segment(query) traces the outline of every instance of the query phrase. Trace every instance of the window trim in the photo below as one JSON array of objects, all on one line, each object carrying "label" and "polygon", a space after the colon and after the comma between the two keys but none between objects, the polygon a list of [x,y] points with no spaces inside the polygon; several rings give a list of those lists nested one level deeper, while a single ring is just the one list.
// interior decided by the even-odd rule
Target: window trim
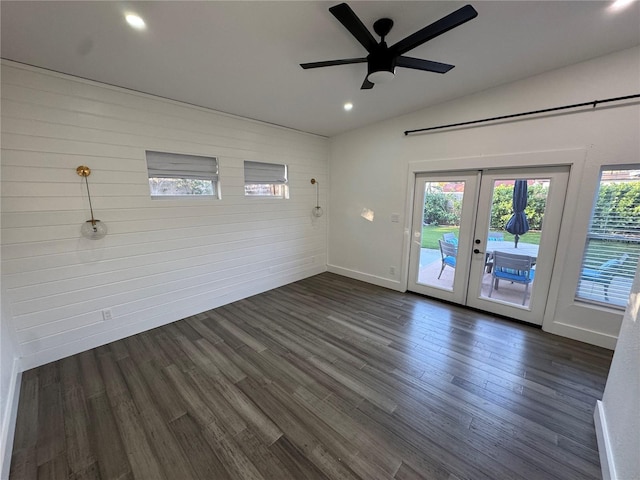
[{"label": "window trim", "polygon": [[[594,230],[594,219],[598,220],[598,201],[603,185],[603,176],[604,172],[627,171],[640,171],[640,164],[608,165],[600,166],[593,202],[591,207],[584,245],[580,258],[580,265],[577,282],[574,293],[575,302],[597,306],[619,311],[623,311],[626,307],[626,301],[622,304],[612,301],[611,296],[620,300],[621,296],[615,293],[623,293],[618,281],[617,289],[610,290],[615,278],[627,278],[632,281],[637,269],[638,249],[618,249],[617,244],[640,244],[640,236],[638,232],[640,228],[640,221],[636,220],[632,225],[636,225],[635,229],[629,227],[629,223],[615,223],[607,229],[620,231],[623,224],[626,230],[619,233],[612,231]],[[589,298],[590,292],[583,292],[583,282],[591,282],[592,287],[600,283],[604,294],[603,299]],[[602,245],[602,252],[594,253],[588,252],[592,240],[608,242],[615,245]],[[599,266],[605,273],[607,278],[599,279],[593,279],[598,272]],[[605,266],[615,260],[622,260],[624,263],[616,263],[615,267]],[[611,179],[607,183],[615,183],[615,179]],[[635,181],[640,183],[640,175]],[[619,179],[619,183],[623,183],[625,179]],[[629,178],[628,182],[634,181]]]},{"label": "window trim", "polygon": [[154,178],[171,179],[198,180],[211,181],[213,194],[154,194],[150,181],[149,184],[150,195],[152,199],[180,199],[187,198],[210,199],[221,199],[221,193],[219,175],[219,158],[214,156],[187,154],[149,150],[145,150],[148,181]]},{"label": "window trim", "polygon": [[[289,199],[288,172],[288,164],[280,164],[245,160],[243,165],[244,167],[244,198],[274,199]],[[282,195],[262,194],[253,194],[247,193],[247,185],[261,185],[273,188],[277,186],[282,186]]]}]

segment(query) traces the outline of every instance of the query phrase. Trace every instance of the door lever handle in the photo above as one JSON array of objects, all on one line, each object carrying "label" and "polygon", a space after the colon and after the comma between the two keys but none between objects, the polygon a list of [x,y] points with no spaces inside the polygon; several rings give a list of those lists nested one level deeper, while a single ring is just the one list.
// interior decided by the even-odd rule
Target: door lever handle
[{"label": "door lever handle", "polygon": [[473,253],[478,254],[485,253],[483,252],[482,252],[478,249],[477,248],[473,250]]}]

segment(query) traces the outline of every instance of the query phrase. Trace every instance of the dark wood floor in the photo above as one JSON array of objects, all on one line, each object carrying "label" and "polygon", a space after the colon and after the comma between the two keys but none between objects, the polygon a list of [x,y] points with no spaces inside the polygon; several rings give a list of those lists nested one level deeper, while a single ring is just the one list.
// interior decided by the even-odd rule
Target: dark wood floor
[{"label": "dark wood floor", "polygon": [[582,480],[601,477],[592,415],[596,399],[600,399],[612,355],[609,351],[550,335],[539,330],[409,294],[402,294],[326,273],[25,372],[23,378],[10,478],[137,479],[404,479],[541,479]]}]

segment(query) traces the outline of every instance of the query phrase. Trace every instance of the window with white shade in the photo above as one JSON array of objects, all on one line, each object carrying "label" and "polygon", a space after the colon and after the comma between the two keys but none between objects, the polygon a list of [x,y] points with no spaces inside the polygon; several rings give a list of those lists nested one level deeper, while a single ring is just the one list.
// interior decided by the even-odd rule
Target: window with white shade
[{"label": "window with white shade", "polygon": [[152,197],[159,197],[205,196],[219,198],[218,173],[218,160],[214,157],[201,156],[151,151],[146,151],[146,157],[150,190]]},{"label": "window with white shade", "polygon": [[594,205],[581,267],[576,299],[622,309],[626,306],[640,255],[640,165],[602,169],[599,186]]},{"label": "window with white shade", "polygon": [[244,161],[245,196],[288,198],[288,192],[287,165],[250,161]]}]

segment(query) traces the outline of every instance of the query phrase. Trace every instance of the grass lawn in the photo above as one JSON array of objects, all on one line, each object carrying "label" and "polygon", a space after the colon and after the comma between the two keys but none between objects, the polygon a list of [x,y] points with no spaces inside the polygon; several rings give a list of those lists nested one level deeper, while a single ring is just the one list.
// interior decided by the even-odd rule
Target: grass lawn
[{"label": "grass lawn", "polygon": [[[458,236],[460,226],[433,226],[429,225],[423,227],[422,240],[422,248],[439,249],[438,240],[442,240],[442,234],[453,232]],[[520,242],[539,245],[540,237],[541,233],[536,231],[530,231],[525,234],[520,236]],[[504,231],[504,241],[514,241],[514,236]]]},{"label": "grass lawn", "polygon": [[422,236],[422,248],[439,249],[438,240],[442,240],[442,235],[445,233],[454,232],[458,237],[458,232],[460,227],[456,226],[433,226],[429,225],[423,227]]}]

